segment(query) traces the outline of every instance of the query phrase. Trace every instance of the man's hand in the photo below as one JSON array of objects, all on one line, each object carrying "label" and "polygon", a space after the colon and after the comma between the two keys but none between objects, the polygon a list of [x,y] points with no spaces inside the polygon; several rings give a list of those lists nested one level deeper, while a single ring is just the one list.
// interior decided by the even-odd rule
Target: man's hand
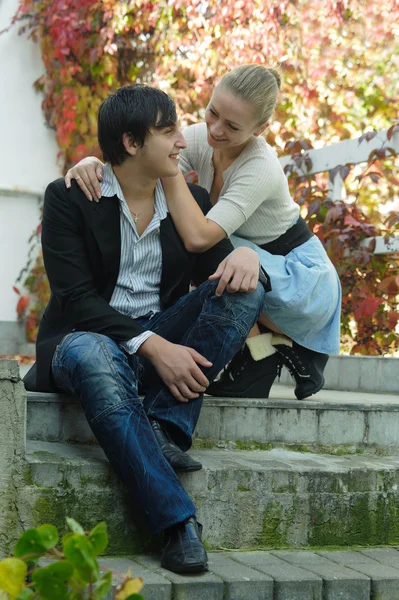
[{"label": "man's hand", "polygon": [[212,363],[192,348],[172,343],[157,335],[151,335],[140,347],[137,353],[139,356],[143,356],[151,361],[158,374],[175,398],[181,402],[188,402],[189,399],[198,398],[200,394],[204,392],[209,384],[208,380],[202,372],[199,366],[206,367],[211,367]]},{"label": "man's hand", "polygon": [[230,253],[219,265],[217,269],[208,279],[212,281],[219,279],[219,283],[215,292],[218,297],[227,289],[228,293],[245,292],[252,292],[256,289],[259,278],[260,261],[256,252],[250,248],[244,247],[239,247]]},{"label": "man's hand", "polygon": [[68,189],[71,185],[71,179],[76,179],[77,183],[88,199],[98,201],[101,197],[101,188],[99,183],[102,179],[103,175],[103,165],[101,161],[95,157],[86,157],[79,162],[73,167],[68,170],[65,179],[65,184]]}]

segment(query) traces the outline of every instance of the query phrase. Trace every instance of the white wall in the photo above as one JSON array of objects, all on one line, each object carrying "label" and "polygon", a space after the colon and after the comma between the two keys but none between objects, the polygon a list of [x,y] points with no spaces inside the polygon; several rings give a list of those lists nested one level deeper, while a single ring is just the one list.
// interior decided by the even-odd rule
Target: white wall
[{"label": "white wall", "polygon": [[[0,80],[1,84],[0,99],[0,321],[16,321],[15,309],[17,298],[11,287],[26,261],[28,249],[28,238],[39,222],[38,196],[50,181],[60,176],[60,172],[56,162],[58,149],[53,132],[46,127],[41,107],[42,96],[34,91],[33,82],[45,71],[40,56],[40,47],[25,36],[18,36],[18,26],[14,26],[10,31],[0,36]],[[18,0],[0,0],[0,30],[7,27],[18,6]],[[27,194],[13,193],[14,188],[34,193]]]}]

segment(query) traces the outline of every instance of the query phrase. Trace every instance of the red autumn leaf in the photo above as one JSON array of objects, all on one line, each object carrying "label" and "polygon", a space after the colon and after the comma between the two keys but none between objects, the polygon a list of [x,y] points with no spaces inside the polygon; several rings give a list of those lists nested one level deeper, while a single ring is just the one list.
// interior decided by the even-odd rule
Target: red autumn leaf
[{"label": "red autumn leaf", "polygon": [[29,305],[30,301],[29,297],[27,296],[21,296],[19,300],[17,305],[16,310],[18,314],[19,315],[25,311]]},{"label": "red autumn leaf", "polygon": [[399,320],[399,312],[395,311],[391,311],[388,316],[388,324],[389,328],[393,331],[396,327],[397,324]]},{"label": "red autumn leaf", "polygon": [[380,284],[379,285],[379,289],[383,292],[389,295],[393,294],[397,294],[399,291],[399,276],[391,276],[382,280]]},{"label": "red autumn leaf", "polygon": [[368,318],[375,314],[378,308],[383,301],[381,298],[373,297],[369,297],[360,302],[356,309],[354,313],[356,320],[358,321],[363,318]]},{"label": "red autumn leaf", "polygon": [[389,128],[387,132],[387,139],[390,140],[393,134],[399,130],[399,124],[396,123]]},{"label": "red autumn leaf", "polygon": [[355,227],[361,227],[361,223],[355,219],[350,215],[346,215],[344,219],[344,224],[348,226],[349,225],[351,225]]}]

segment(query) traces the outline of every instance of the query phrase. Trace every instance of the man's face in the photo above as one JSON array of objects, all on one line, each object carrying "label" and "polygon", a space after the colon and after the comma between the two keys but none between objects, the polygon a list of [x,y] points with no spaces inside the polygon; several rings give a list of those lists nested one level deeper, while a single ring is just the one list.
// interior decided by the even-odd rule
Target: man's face
[{"label": "man's face", "polygon": [[151,128],[145,142],[144,147],[137,150],[136,159],[135,163],[139,163],[144,173],[150,177],[155,179],[174,176],[178,174],[178,159],[180,150],[186,148],[187,144],[178,123],[161,129]]}]

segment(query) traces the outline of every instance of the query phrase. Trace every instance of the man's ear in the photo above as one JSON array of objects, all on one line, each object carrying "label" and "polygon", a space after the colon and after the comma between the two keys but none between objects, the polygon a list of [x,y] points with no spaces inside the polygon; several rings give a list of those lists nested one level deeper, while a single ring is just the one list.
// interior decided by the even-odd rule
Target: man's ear
[{"label": "man's ear", "polygon": [[127,152],[132,156],[136,155],[138,146],[132,139],[132,138],[128,133],[124,133],[122,138],[124,146]]},{"label": "man's ear", "polygon": [[259,127],[253,133],[254,136],[260,136],[268,126],[269,125],[269,121],[267,121],[267,122],[263,124]]}]

